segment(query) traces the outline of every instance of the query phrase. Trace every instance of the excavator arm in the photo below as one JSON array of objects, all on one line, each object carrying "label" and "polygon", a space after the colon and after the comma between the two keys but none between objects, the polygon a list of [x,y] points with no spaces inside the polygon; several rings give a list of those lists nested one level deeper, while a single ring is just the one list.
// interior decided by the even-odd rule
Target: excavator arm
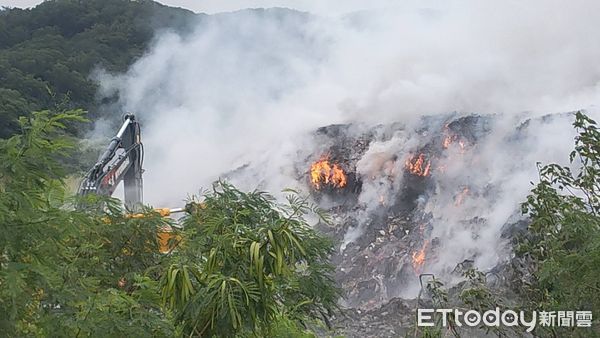
[{"label": "excavator arm", "polygon": [[[78,195],[83,196],[92,193],[104,196],[112,196],[117,186],[122,182],[124,183],[124,202],[128,209],[133,212],[126,215],[127,218],[144,218],[147,214],[139,213],[143,200],[143,183],[142,178],[143,170],[142,166],[144,154],[141,139],[140,126],[133,114],[127,114],[116,136],[112,138],[108,146],[96,163],[86,174],[79,187]],[[173,232],[171,227],[167,226],[157,233],[160,253],[170,253],[182,238]],[[183,208],[159,208],[154,210],[163,217],[168,217],[174,214],[184,212],[191,213],[199,209],[205,209],[205,204],[190,202]],[[110,222],[107,218],[105,222]]]},{"label": "excavator arm", "polygon": [[116,136],[112,138],[108,146],[97,162],[86,174],[80,185],[78,193],[81,196],[93,193],[104,196],[112,196],[117,186],[122,182],[124,183],[124,200],[125,204],[128,208],[133,210],[138,208],[143,202],[143,182],[142,177],[143,171],[142,167],[143,161],[143,145],[141,141],[141,135],[139,123],[137,121],[134,114],[128,114],[124,116],[124,121]]}]

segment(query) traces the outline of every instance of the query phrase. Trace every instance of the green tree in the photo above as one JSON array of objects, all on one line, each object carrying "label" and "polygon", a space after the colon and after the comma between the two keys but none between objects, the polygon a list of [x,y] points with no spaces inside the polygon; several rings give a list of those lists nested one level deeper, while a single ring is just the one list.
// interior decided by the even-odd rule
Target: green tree
[{"label": "green tree", "polygon": [[171,256],[169,266],[161,281],[162,298],[167,307],[174,312],[178,323],[182,323],[186,335],[203,336],[226,336],[255,334],[259,336],[273,336],[271,323],[293,320],[300,324],[305,320],[321,318],[325,321],[335,308],[340,294],[332,278],[333,267],[327,261],[333,249],[332,242],[317,234],[306,222],[303,216],[312,212],[322,216],[320,211],[294,192],[289,192],[287,204],[280,205],[269,195],[262,192],[243,193],[225,182],[218,182],[197,209],[183,221],[182,242]]},{"label": "green tree", "polygon": [[[531,216],[530,235],[525,238],[518,251],[520,255],[531,256],[535,272],[535,281],[525,294],[532,309],[557,310],[600,310],[600,131],[596,122],[581,112],[576,112],[574,126],[578,132],[575,142],[575,148],[570,155],[570,162],[578,168],[573,172],[569,167],[550,164],[539,168],[540,179],[523,205],[523,212]],[[592,337],[600,335],[600,328],[596,323],[593,329],[562,329],[550,328],[548,333],[540,330],[543,335]]]},{"label": "green tree", "polygon": [[0,88],[0,105],[3,109],[0,112],[0,138],[12,135],[18,128],[18,118],[28,106],[26,100],[22,97],[18,91],[8,89]]},{"label": "green tree", "polygon": [[[96,99],[97,84],[90,76],[94,69],[102,68],[112,72],[123,72],[144,53],[156,31],[168,28],[183,32],[200,16],[184,9],[167,7],[153,1],[107,0],[54,0],[44,2],[31,9],[0,9],[0,121],[0,138],[9,137],[19,131],[16,117],[27,115],[31,110],[52,109],[69,99],[69,107],[83,107],[89,110],[92,117],[100,113],[96,111],[100,103]],[[77,134],[78,128],[69,131]]]},{"label": "green tree", "polygon": [[[162,257],[157,253],[156,230],[165,223],[160,217],[150,215],[144,221],[125,218],[116,201],[111,199],[87,201],[91,208],[85,211],[75,211],[70,206],[63,180],[65,172],[59,160],[67,156],[74,143],[63,131],[66,122],[83,120],[80,111],[57,114],[45,112],[34,113],[31,118],[22,117],[19,122],[23,133],[0,141],[0,279],[0,331],[6,336],[172,336],[176,332],[172,321],[161,312],[156,283],[149,274],[143,275],[148,268],[156,266]],[[99,205],[109,206],[105,211]]]},{"label": "green tree", "polygon": [[[170,255],[159,254],[157,233],[173,223],[148,207],[143,218],[128,217],[116,199],[88,195],[84,200],[70,198],[64,183],[65,169],[63,164],[73,148],[73,138],[65,133],[66,123],[84,121],[81,110],[61,113],[38,112],[18,120],[22,133],[0,141],[0,328],[4,336],[81,337],[169,337],[185,335],[220,336],[245,335],[311,337],[299,323],[325,317],[335,308],[339,293],[331,277],[332,267],[327,261],[333,245],[308,226],[303,217],[307,212],[318,211],[296,195],[290,193],[288,205],[279,205],[266,193],[244,193],[225,183],[218,183],[212,193],[206,194],[202,207],[191,211],[183,222],[184,230],[179,233],[179,244]],[[85,208],[77,209],[72,206],[85,204]]]}]

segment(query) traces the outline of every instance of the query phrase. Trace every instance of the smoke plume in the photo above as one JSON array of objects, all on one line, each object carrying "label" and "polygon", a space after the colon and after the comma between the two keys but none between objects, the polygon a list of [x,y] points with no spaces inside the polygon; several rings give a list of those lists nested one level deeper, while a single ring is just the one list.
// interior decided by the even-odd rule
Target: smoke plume
[{"label": "smoke plume", "polygon": [[[159,33],[149,51],[124,74],[97,73],[101,97],[119,96],[118,108],[137,113],[142,121],[145,150],[145,202],[157,206],[180,206],[184,199],[218,178],[228,176],[244,189],[262,188],[275,193],[286,187],[308,190],[302,170],[323,148],[311,134],[319,127],[336,123],[348,123],[372,126],[400,122],[404,128],[374,141],[357,164],[357,174],[363,177],[358,226],[349,229],[340,249],[357,239],[381,198],[391,203],[403,184],[401,173],[410,154],[434,135],[415,131],[421,116],[441,116],[453,112],[494,115],[485,137],[473,144],[451,144],[436,165],[443,167],[444,178],[436,181],[435,193],[420,202],[430,216],[431,227],[424,236],[442,239],[436,249],[439,258],[427,266],[430,271],[444,274],[462,260],[475,258],[476,267],[490,268],[507,257],[501,235],[502,227],[517,215],[519,207],[537,176],[536,161],[565,163],[574,135],[568,114],[549,119],[534,119],[541,115],[584,109],[597,118],[595,105],[600,97],[600,41],[596,27],[600,19],[600,3],[589,1],[507,1],[492,3],[477,1],[452,1],[448,2],[408,2],[401,6],[366,10],[339,15],[324,15],[285,9],[249,10],[213,15],[199,19],[194,32],[183,36],[168,32]],[[471,221],[475,216],[486,220],[476,229]],[[443,118],[437,119],[438,126],[429,130],[443,132]],[[520,135],[517,128],[529,118],[533,118]]]}]

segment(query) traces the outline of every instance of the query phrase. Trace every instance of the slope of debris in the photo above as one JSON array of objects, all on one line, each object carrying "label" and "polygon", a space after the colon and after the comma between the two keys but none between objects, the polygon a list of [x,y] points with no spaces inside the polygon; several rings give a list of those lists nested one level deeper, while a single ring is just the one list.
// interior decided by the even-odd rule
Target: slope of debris
[{"label": "slope of debris", "polygon": [[[522,199],[508,189],[513,182],[498,177],[530,173],[536,163],[494,163],[494,152],[501,149],[511,156],[528,158],[529,122],[495,134],[492,129],[499,128],[494,116],[469,115],[460,117],[451,115],[440,118],[424,118],[415,129],[398,124],[370,127],[347,125],[334,125],[321,128],[314,134],[320,147],[306,160],[312,164],[307,172],[298,167],[299,176],[306,175],[314,200],[333,215],[333,224],[319,224],[320,230],[336,239],[339,251],[331,258],[336,268],[336,279],[347,294],[341,304],[347,309],[346,316],[334,320],[341,332],[347,337],[402,337],[414,329],[417,301],[423,290],[419,280],[420,274],[429,273],[446,282],[452,299],[456,301],[465,269],[473,267],[485,272],[490,285],[509,299],[516,296],[512,290],[527,277],[529,265],[511,255],[514,238],[526,228],[526,222],[520,214],[518,206]],[[474,328],[467,335],[485,337],[489,334]],[[344,178],[336,180],[332,168],[343,172]]]},{"label": "slope of debris", "polygon": [[[458,294],[464,285],[464,271],[472,267],[485,273],[490,286],[509,301],[517,297],[515,290],[531,276],[528,262],[514,257],[511,250],[517,236],[525,231],[527,222],[520,213],[520,205],[531,188],[527,183],[537,177],[536,160],[555,161],[549,153],[564,155],[569,151],[538,141],[545,127],[555,132],[560,124],[563,135],[569,135],[570,122],[567,114],[521,122],[518,118],[508,119],[487,115],[454,115],[425,117],[415,124],[394,124],[367,126],[358,124],[332,125],[320,128],[312,134],[313,148],[305,147],[294,154],[295,179],[309,191],[315,202],[331,214],[331,224],[316,224],[319,230],[335,239],[338,247],[331,260],[336,267],[335,278],[346,294],[341,303],[346,315],[333,319],[335,329],[346,337],[392,337],[403,336],[414,331],[416,308],[429,304],[420,277],[427,275],[442,281],[449,294],[450,305],[457,305]],[[487,337],[487,332],[476,329],[467,332],[468,336]],[[564,139],[556,144],[568,144]]]},{"label": "slope of debris", "polygon": [[[344,302],[345,306],[367,310],[380,306],[390,299],[399,295],[399,289],[414,281],[422,271],[426,257],[434,252],[439,240],[435,238],[429,239],[431,213],[425,211],[426,199],[436,191],[436,177],[443,169],[441,159],[445,150],[456,145],[459,152],[474,144],[489,131],[487,118],[479,116],[467,116],[455,120],[445,121],[441,126],[427,127],[432,125],[430,121],[424,121],[423,127],[415,132],[418,136],[429,137],[429,141],[417,145],[405,154],[392,152],[389,147],[370,154],[366,153],[374,143],[385,144],[394,138],[398,132],[405,132],[401,126],[379,126],[358,134],[349,126],[336,125],[322,128],[317,131],[317,137],[324,139],[320,144],[330,144],[320,157],[343,169],[347,176],[347,185],[342,187],[326,183],[328,174],[324,174],[320,185],[311,180],[316,200],[344,201],[328,208],[335,221],[331,226],[321,225],[321,230],[337,239],[340,244],[340,249],[332,260],[337,268],[336,278],[347,293]],[[363,159],[379,167],[367,178],[360,170],[365,171]],[[456,194],[455,203],[459,205],[467,192],[466,187]],[[475,218],[467,221],[475,225],[483,220]],[[317,168],[310,171],[312,175],[318,177],[314,172]],[[356,238],[347,234],[357,233]],[[361,200],[361,195],[369,198]]]}]

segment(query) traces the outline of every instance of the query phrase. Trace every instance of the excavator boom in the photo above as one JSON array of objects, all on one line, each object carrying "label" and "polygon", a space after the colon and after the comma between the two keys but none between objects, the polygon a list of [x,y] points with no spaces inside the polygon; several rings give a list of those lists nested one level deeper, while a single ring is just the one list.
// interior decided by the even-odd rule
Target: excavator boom
[{"label": "excavator boom", "polygon": [[[126,214],[125,217],[135,219],[147,217],[147,214],[141,213],[140,208],[143,202],[143,183],[142,178],[143,170],[142,166],[144,154],[141,139],[140,126],[133,114],[126,114],[122,125],[116,135],[111,140],[108,146],[91,169],[87,172],[79,188],[78,195],[83,196],[92,193],[104,196],[112,196],[117,186],[122,182],[124,183],[124,203],[131,213]],[[165,226],[157,233],[159,248],[159,252],[167,254],[171,252],[181,240],[181,236],[177,235],[170,226]],[[191,213],[195,210],[206,208],[204,203],[189,202],[184,208],[158,208],[153,210],[163,217],[169,217],[175,214],[184,212]],[[107,224],[111,221],[106,219]]]},{"label": "excavator boom", "polygon": [[143,183],[142,176],[143,170],[142,166],[143,162],[143,145],[141,141],[141,137],[140,126],[133,114],[128,114],[124,116],[124,121],[116,136],[112,138],[108,146],[96,163],[86,174],[79,188],[78,194],[82,196],[92,193],[104,196],[112,196],[117,186],[122,182],[124,183],[124,200],[126,207],[133,210],[139,207],[143,202]]}]

